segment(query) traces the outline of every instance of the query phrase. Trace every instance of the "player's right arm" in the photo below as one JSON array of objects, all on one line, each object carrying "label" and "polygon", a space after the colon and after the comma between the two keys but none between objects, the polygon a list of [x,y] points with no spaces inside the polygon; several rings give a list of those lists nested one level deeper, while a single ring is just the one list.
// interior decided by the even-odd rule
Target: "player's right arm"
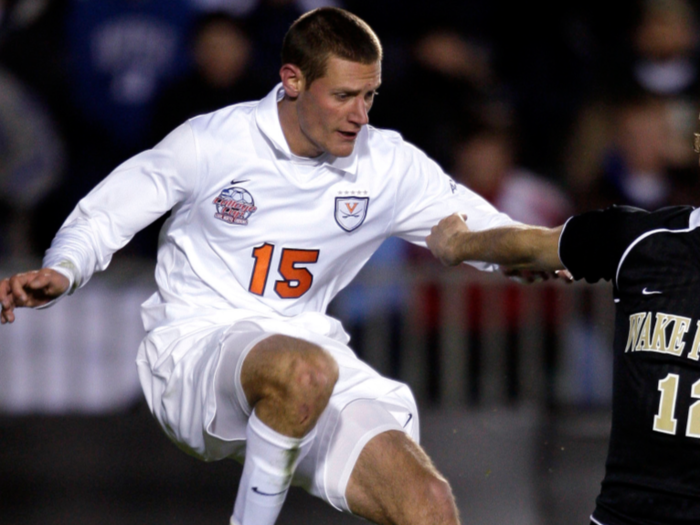
[{"label": "player's right arm", "polygon": [[78,203],[58,232],[44,258],[43,266],[66,269],[71,278],[71,291],[85,285],[95,272],[106,269],[114,253],[126,245],[136,233],[150,224],[172,208],[192,195],[197,185],[197,152],[194,135],[190,123],[185,123],[172,132],[153,148],[136,155],[119,166]]},{"label": "player's right arm", "polygon": [[16,274],[0,281],[0,302],[1,306],[0,317],[0,324],[11,323],[15,320],[14,309],[18,307],[38,307],[45,306],[65,293],[70,286],[70,281],[67,277],[55,270],[48,268]]},{"label": "player's right arm", "polygon": [[0,320],[2,324],[14,321],[16,307],[41,307],[48,306],[63,295],[72,292],[87,283],[95,271],[103,270],[109,265],[113,253],[122,248],[135,234],[193,193],[197,184],[197,155],[193,133],[188,122],[172,132],[156,146],[128,160],[118,167],[80,201],[59,230],[44,258],[42,269],[18,274],[0,281]]},{"label": "player's right arm", "polygon": [[482,261],[495,264],[513,270],[556,271],[564,268],[559,256],[558,246],[562,227],[550,228],[519,224],[498,227],[479,231],[471,231],[467,225],[463,215],[456,213],[443,219],[431,229],[431,233],[425,241],[433,253],[444,265],[451,266],[467,261]]}]

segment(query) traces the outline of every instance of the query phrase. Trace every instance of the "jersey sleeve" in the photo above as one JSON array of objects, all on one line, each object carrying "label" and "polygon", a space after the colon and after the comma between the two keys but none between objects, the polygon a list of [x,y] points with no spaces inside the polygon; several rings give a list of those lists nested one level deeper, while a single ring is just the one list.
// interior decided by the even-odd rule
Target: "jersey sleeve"
[{"label": "jersey sleeve", "polygon": [[[409,145],[405,145],[408,157],[406,169],[399,184],[394,215],[394,234],[412,243],[425,247],[425,239],[430,233],[431,228],[444,218],[454,213],[461,213],[467,215],[467,223],[471,229],[475,231],[518,223],[505,214],[500,212],[482,197],[461,184],[457,183],[442,170],[440,166],[419,150]],[[483,269],[491,269],[495,266],[484,263],[469,262],[470,265]]]},{"label": "jersey sleeve", "polygon": [[172,132],[153,148],[136,155],[119,166],[79,202],[60,228],[46,253],[43,263],[44,267],[70,268],[74,275],[73,290],[84,285],[95,271],[101,271],[107,268],[114,253],[126,245],[138,231],[146,227],[194,192],[197,179],[197,154],[195,140],[190,125],[185,123]]},{"label": "jersey sleeve", "polygon": [[694,208],[687,206],[677,206],[665,208],[652,212],[628,206],[614,206],[601,210],[595,210],[571,217],[566,223],[561,234],[559,244],[559,255],[562,262],[576,280],[584,279],[591,284],[602,279],[609,280],[614,277],[621,259],[631,244],[645,233],[659,228],[680,229],[688,227],[690,214]]}]

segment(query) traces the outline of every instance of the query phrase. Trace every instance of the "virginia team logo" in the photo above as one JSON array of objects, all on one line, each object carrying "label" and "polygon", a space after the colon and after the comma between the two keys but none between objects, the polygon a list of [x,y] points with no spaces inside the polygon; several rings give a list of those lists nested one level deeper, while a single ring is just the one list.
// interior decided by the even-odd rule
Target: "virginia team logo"
[{"label": "virginia team logo", "polygon": [[358,228],[364,221],[366,217],[369,201],[369,197],[336,197],[335,202],[335,219],[339,226],[345,231],[350,232]]},{"label": "virginia team logo", "polygon": [[212,201],[216,208],[215,218],[219,219],[231,224],[247,225],[249,216],[257,210],[252,196],[246,189],[235,187],[227,187]]}]

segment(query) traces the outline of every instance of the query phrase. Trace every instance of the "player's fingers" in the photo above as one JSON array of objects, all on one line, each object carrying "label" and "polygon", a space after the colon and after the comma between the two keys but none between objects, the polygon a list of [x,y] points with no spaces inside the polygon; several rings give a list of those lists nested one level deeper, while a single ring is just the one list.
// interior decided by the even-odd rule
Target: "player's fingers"
[{"label": "player's fingers", "polygon": [[559,271],[555,271],[555,276],[563,280],[568,284],[572,283],[574,281],[573,277],[569,271],[567,270],[557,270]]},{"label": "player's fingers", "polygon": [[528,282],[530,284],[542,282],[542,281],[546,280],[546,275],[544,272],[532,271],[530,273],[529,271]]},{"label": "player's fingers", "polygon": [[0,324],[12,323],[15,319],[13,310],[12,308],[6,309],[3,307],[2,311],[0,314]]},{"label": "player's fingers", "polygon": [[25,286],[25,289],[34,290],[41,290],[49,294],[51,289],[54,284],[54,277],[50,270],[39,270],[27,283]]},{"label": "player's fingers", "polygon": [[49,271],[43,270],[35,272],[35,273],[27,282],[25,286],[30,289],[34,290],[38,290],[43,288],[47,286],[51,283],[51,275]]},{"label": "player's fingers", "polygon": [[28,299],[28,296],[24,288],[27,281],[33,277],[34,272],[29,272],[27,273],[14,275],[10,278],[9,283],[11,292],[15,306],[25,306]]},{"label": "player's fingers", "polygon": [[0,315],[0,323],[3,324],[14,321],[14,317],[13,312],[14,304],[9,282],[9,279],[3,279],[0,283],[0,302],[1,306]]},{"label": "player's fingers", "polygon": [[3,308],[10,305],[12,299],[11,295],[11,291],[9,283],[9,279],[6,278],[0,281],[0,304],[2,304]]}]

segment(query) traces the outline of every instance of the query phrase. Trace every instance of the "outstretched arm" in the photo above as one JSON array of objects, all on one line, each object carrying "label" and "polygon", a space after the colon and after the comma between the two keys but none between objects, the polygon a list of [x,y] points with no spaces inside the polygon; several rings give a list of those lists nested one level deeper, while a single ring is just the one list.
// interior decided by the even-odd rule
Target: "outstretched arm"
[{"label": "outstretched arm", "polygon": [[454,214],[438,222],[432,229],[426,241],[433,254],[445,265],[452,266],[465,261],[481,261],[498,264],[509,269],[514,270],[555,271],[564,268],[559,258],[558,243],[562,227],[550,228],[526,225],[516,225],[500,227],[474,232],[469,229],[463,215]]},{"label": "outstretched arm", "polygon": [[18,274],[0,281],[0,303],[2,307],[0,314],[0,324],[11,323],[15,320],[14,309],[18,307],[36,307],[43,306],[65,293],[70,285],[69,279],[55,270],[47,268]]}]

